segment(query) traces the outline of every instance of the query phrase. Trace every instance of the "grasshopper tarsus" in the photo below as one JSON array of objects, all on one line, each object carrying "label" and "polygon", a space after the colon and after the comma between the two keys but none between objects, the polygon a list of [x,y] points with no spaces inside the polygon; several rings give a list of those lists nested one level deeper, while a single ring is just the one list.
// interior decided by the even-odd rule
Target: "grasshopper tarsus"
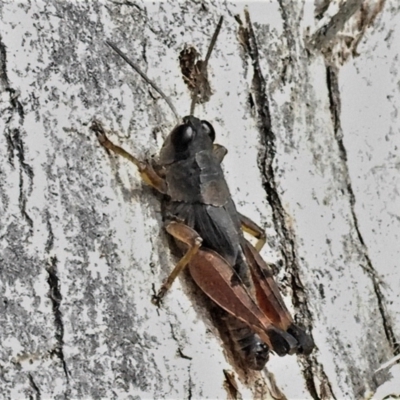
[{"label": "grasshopper tarsus", "polygon": [[164,296],[160,296],[159,293],[157,294],[153,294],[151,299],[151,303],[154,305],[158,308],[160,308],[162,304],[162,297]]},{"label": "grasshopper tarsus", "polygon": [[99,121],[95,120],[93,120],[90,126],[90,130],[92,130],[96,135],[98,137],[102,135],[105,135],[105,132],[103,126]]},{"label": "grasshopper tarsus", "polygon": [[164,291],[164,286],[160,286],[162,287],[156,292],[154,283],[152,286],[153,290],[153,294],[151,297],[151,303],[158,308],[160,308],[162,305],[163,299],[165,295],[166,291],[165,289]]}]

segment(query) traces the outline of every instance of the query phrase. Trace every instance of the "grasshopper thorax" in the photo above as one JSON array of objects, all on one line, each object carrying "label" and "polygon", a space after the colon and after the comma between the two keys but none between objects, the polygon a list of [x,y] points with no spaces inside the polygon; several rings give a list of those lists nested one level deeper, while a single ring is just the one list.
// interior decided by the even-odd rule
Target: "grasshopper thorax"
[{"label": "grasshopper thorax", "polygon": [[165,172],[167,188],[167,194],[173,202],[183,202],[189,205],[195,204],[212,205],[218,207],[225,205],[230,199],[229,190],[225,181],[220,162],[213,152],[213,143],[215,136],[214,129],[210,123],[192,116],[183,117],[183,123],[174,128],[165,141],[160,153],[159,164],[165,167]]}]

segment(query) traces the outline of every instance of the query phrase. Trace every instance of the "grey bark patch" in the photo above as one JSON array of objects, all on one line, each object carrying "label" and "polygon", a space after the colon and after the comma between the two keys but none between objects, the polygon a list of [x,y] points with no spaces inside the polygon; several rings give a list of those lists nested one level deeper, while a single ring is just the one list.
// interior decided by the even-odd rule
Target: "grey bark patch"
[{"label": "grey bark patch", "polygon": [[[365,2],[364,10],[355,13],[333,39],[337,41],[328,65],[340,68],[337,89],[327,82],[325,58],[305,45],[304,27],[314,23],[304,4],[279,0],[276,14],[265,1],[263,12],[251,12],[259,53],[260,69],[266,83],[263,91],[268,102],[271,134],[260,140],[260,130],[255,124],[260,103],[249,89],[254,66],[248,65],[237,39],[237,26],[233,16],[243,11],[229,3],[167,2],[160,4],[125,1],[102,3],[47,2],[1,3],[0,82],[0,387],[3,397],[62,398],[225,398],[223,369],[232,369],[224,357],[220,339],[197,305],[193,304],[177,282],[158,312],[150,303],[153,285],[157,289],[173,265],[162,228],[158,199],[140,181],[136,170],[121,160],[111,160],[87,129],[91,119],[98,116],[113,133],[113,139],[139,157],[155,153],[174,123],[170,111],[156,95],[105,47],[104,40],[115,40],[173,99],[179,112],[188,113],[190,96],[180,75],[178,57],[186,43],[204,52],[221,13],[226,19],[210,63],[209,80],[214,93],[209,102],[198,109],[199,116],[215,124],[217,140],[230,150],[223,163],[231,192],[242,211],[267,228],[268,240],[262,255],[269,262],[284,260],[277,278],[297,316],[312,328],[318,350],[307,360],[270,358],[267,368],[274,373],[277,388],[289,397],[339,398],[364,396],[390,377],[388,372],[373,373],[392,356],[399,332],[398,269],[391,267],[398,258],[398,246],[386,247],[398,238],[399,222],[392,207],[398,200],[398,162],[396,158],[398,73],[396,8],[388,4],[376,14],[383,2]],[[255,381],[237,380],[243,398],[267,396],[265,379],[260,374]],[[336,89],[340,92],[341,133],[337,131],[337,105],[333,121],[331,109]],[[348,164],[355,204],[349,195],[344,158]],[[55,256],[58,261],[50,286],[47,268]],[[69,380],[59,358],[60,338]],[[269,200],[274,190],[280,204]],[[355,61],[350,58],[356,49],[360,54]],[[340,151],[341,134],[346,153]],[[281,373],[283,363],[289,372]],[[350,123],[357,118],[358,128]],[[346,68],[339,67],[347,59]]]}]

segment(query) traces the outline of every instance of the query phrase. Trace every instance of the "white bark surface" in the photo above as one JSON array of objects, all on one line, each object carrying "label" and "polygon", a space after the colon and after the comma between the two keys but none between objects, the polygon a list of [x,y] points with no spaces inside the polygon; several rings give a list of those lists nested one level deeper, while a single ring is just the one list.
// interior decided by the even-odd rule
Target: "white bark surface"
[{"label": "white bark surface", "polygon": [[[267,398],[277,394],[272,381],[288,399],[345,399],[400,395],[400,373],[397,365],[376,370],[399,353],[400,327],[400,261],[400,157],[399,91],[400,7],[396,1],[330,1],[295,1],[283,0],[248,3],[258,47],[258,61],[266,87],[255,82],[251,56],[241,43],[236,15],[244,22],[243,3],[189,1],[151,2],[117,1],[101,2],[55,1],[24,2],[4,1],[0,4],[0,287],[0,390],[4,399],[65,399],[226,398],[223,369],[236,370],[226,359],[220,339],[185,282],[177,281],[159,310],[150,303],[153,288],[158,288],[173,266],[161,218],[159,199],[142,182],[133,165],[106,153],[88,127],[95,117],[113,132],[109,138],[142,159],[157,153],[175,120],[164,101],[103,43],[111,39],[169,94],[182,117],[189,112],[190,98],[179,69],[178,56],[185,44],[193,44],[204,56],[219,16],[224,15],[223,27],[209,66],[209,77],[214,94],[206,105],[197,108],[196,114],[214,125],[218,141],[230,151],[223,162],[226,177],[238,209],[264,227],[269,238],[261,255],[281,268],[277,279],[295,318],[310,329],[317,347],[310,357],[271,357],[264,372],[237,376],[242,398]],[[270,111],[272,129],[261,112]],[[320,40],[322,31],[331,35],[329,41]]]}]

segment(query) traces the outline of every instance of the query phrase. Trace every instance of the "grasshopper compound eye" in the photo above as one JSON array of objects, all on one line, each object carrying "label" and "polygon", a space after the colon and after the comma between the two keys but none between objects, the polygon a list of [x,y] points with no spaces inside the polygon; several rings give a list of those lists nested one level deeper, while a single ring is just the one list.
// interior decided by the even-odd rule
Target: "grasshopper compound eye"
[{"label": "grasshopper compound eye", "polygon": [[194,132],[191,126],[185,125],[181,125],[176,128],[176,130],[172,133],[171,140],[171,141],[177,151],[184,150],[186,149],[189,143],[193,138],[194,136]]},{"label": "grasshopper compound eye", "polygon": [[209,136],[212,141],[213,143],[215,139],[215,132],[213,126],[208,122],[204,120],[202,120],[201,123],[202,128],[204,133],[205,133]]}]

